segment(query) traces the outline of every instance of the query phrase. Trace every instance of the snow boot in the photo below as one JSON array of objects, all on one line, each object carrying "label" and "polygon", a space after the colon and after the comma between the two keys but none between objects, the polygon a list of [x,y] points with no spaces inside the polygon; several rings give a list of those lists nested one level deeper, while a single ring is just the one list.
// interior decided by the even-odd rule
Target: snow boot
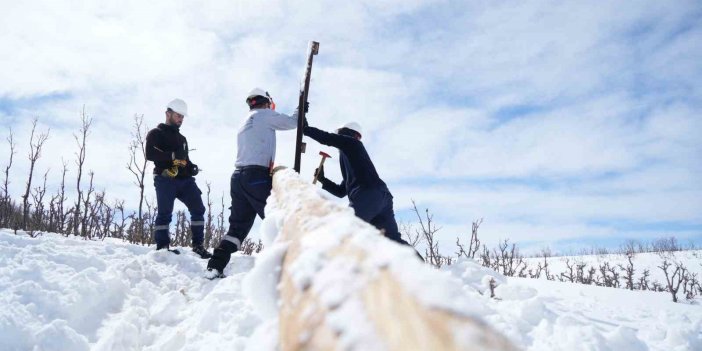
[{"label": "snow boot", "polygon": [[193,247],[192,251],[196,254],[202,259],[208,259],[212,257],[212,254],[207,251],[204,247],[203,245],[197,245]]},{"label": "snow boot", "polygon": [[179,255],[180,253],[180,251],[176,249],[170,249],[168,244],[163,245],[161,244],[157,244],[157,246],[156,250],[166,249],[168,251],[174,254]]}]

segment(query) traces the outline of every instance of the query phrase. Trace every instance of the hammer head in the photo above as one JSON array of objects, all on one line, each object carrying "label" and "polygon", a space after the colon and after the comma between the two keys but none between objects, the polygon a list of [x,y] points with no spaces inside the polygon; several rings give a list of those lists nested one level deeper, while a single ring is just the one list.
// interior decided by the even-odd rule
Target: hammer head
[{"label": "hammer head", "polygon": [[320,151],[319,154],[324,158],[330,158],[332,157],[328,154],[322,151]]}]

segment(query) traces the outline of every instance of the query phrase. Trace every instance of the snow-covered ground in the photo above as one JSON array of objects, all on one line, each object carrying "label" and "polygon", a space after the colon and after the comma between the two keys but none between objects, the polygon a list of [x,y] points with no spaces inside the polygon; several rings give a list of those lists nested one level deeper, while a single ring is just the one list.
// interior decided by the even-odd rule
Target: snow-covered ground
[{"label": "snow-covered ground", "polygon": [[[0,229],[0,350],[268,350],[274,348],[276,339],[270,332],[277,321],[260,317],[251,302],[261,296],[250,296],[256,281],[250,277],[256,258],[236,255],[225,272],[229,278],[212,281],[201,278],[206,264],[185,248],[180,256],[114,240],[90,241],[48,233],[35,238]],[[667,293],[632,291],[531,279],[505,278],[472,262],[464,260],[441,270],[463,286],[464,298],[476,307],[483,319],[523,349],[538,350],[702,350],[702,306],[698,303],[673,303]],[[489,298],[486,276],[493,276],[500,283],[496,290],[497,299]],[[688,266],[700,265],[700,258],[690,254]]]}]

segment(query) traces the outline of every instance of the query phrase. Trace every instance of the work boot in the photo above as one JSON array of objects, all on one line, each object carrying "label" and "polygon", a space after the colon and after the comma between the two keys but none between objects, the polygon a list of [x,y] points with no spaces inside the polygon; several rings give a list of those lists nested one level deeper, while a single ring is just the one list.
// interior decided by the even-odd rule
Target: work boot
[{"label": "work boot", "polygon": [[165,249],[165,250],[177,255],[181,254],[180,253],[180,251],[176,249],[172,249],[172,251],[169,247],[169,244],[158,244],[157,242],[157,246],[156,250],[158,250]]},{"label": "work boot", "polygon": [[204,275],[204,278],[211,280],[217,279],[220,278],[225,278],[226,276],[220,271],[216,269],[212,268],[208,268]]},{"label": "work boot", "polygon": [[213,254],[208,262],[207,269],[215,269],[221,273],[229,262],[231,257],[231,254],[237,251],[237,246],[229,241],[223,240],[218,247],[214,249]]},{"label": "work boot", "polygon": [[200,258],[204,259],[208,259],[212,257],[212,254],[207,251],[204,247],[203,245],[195,245],[192,250],[195,254],[199,255]]}]

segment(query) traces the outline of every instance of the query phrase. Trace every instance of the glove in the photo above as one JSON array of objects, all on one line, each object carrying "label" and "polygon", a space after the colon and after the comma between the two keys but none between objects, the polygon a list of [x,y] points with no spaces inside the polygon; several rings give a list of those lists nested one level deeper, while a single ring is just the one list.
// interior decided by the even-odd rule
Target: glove
[{"label": "glove", "polygon": [[178,174],[178,167],[176,166],[172,166],[174,167],[164,169],[161,173],[161,174],[163,177],[172,178],[176,177]]},{"label": "glove", "polygon": [[306,101],[304,104],[304,112],[307,113],[308,113],[309,109],[309,102]]},{"label": "glove", "polygon": [[195,175],[199,174],[199,167],[195,164],[192,163],[188,164],[188,168],[189,174],[192,176],[197,176]]},{"label": "glove", "polygon": [[306,117],[304,117],[303,120],[303,128],[305,128],[309,126],[308,122]]},{"label": "glove", "polygon": [[324,171],[323,167],[321,167],[316,169],[314,174],[316,178],[320,181],[321,181],[327,178],[324,177]]},{"label": "glove", "polygon": [[176,159],[172,161],[174,167],[184,167],[187,165],[187,161],[184,159]]},{"label": "glove", "polygon": [[281,170],[287,169],[287,167],[281,165],[273,168],[270,173],[272,177],[276,172],[277,172]]}]

